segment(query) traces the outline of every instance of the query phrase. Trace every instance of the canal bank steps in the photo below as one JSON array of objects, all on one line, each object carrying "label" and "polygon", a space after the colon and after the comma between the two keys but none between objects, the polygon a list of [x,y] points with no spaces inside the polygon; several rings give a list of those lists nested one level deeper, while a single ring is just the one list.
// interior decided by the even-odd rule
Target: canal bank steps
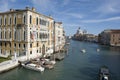
[{"label": "canal bank steps", "polygon": [[19,64],[17,60],[10,60],[8,61],[7,61],[0,63],[0,73],[5,72],[14,68],[18,66]]}]

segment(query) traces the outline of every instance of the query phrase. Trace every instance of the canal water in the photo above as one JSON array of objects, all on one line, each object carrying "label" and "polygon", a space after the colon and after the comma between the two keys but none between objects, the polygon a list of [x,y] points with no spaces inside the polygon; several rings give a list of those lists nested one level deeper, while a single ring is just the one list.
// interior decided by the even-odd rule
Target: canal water
[{"label": "canal water", "polygon": [[[110,80],[120,80],[120,48],[115,47],[111,47],[100,45],[94,43],[84,42],[75,41],[71,40],[70,43],[68,54],[65,59],[55,64],[55,68],[51,70],[45,70],[45,72],[41,73],[34,71],[26,69],[22,67],[19,67],[12,70],[8,72],[0,74],[0,80],[99,80],[98,74],[99,70],[100,67],[104,65],[108,66],[108,67],[110,71]],[[82,49],[86,49],[86,53],[82,53],[80,50]],[[97,53],[97,49],[100,49],[99,53],[98,51]]]}]

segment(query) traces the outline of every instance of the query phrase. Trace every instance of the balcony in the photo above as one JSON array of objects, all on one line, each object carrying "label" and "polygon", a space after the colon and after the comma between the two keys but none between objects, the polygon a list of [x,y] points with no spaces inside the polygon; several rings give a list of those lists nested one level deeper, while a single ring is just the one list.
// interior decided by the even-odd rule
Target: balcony
[{"label": "balcony", "polygon": [[39,40],[43,42],[48,41],[48,39],[41,39]]},{"label": "balcony", "polygon": [[29,42],[34,42],[36,40],[30,39]]},{"label": "balcony", "polygon": [[13,40],[11,39],[0,39],[0,41],[8,42]]},{"label": "balcony", "polygon": [[17,27],[24,27],[28,25],[22,24],[17,24]]},{"label": "balcony", "polygon": [[36,41],[42,41],[40,39],[36,39]]}]

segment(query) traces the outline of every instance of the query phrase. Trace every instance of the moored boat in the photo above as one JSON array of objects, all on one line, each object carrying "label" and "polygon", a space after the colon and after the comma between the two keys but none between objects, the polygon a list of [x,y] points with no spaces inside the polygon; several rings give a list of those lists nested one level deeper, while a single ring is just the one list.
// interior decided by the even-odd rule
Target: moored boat
[{"label": "moored boat", "polygon": [[26,64],[22,63],[21,65],[26,68],[29,69],[42,72],[44,71],[44,67],[43,67],[40,65],[35,64],[31,63]]},{"label": "moored boat", "polygon": [[68,43],[70,42],[66,43],[68,45],[71,43]]},{"label": "moored boat", "polygon": [[46,68],[47,69],[53,69],[54,68],[54,64],[57,62],[48,60],[45,59],[45,60],[42,66]]}]

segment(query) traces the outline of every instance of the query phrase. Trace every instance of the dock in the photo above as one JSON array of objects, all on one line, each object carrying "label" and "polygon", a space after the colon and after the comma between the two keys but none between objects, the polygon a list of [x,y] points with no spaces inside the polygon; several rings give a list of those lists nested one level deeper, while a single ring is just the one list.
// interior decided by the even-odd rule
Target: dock
[{"label": "dock", "polygon": [[56,53],[54,54],[55,60],[59,61],[64,59],[65,55],[64,53]]}]

